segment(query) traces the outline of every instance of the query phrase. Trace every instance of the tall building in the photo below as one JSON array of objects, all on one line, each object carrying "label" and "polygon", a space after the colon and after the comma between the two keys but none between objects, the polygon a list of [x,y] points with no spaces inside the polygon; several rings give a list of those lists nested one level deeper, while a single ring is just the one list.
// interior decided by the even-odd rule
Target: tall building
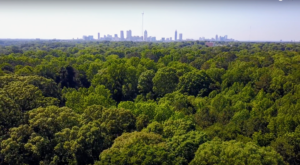
[{"label": "tall building", "polygon": [[120,31],[120,39],[123,40],[124,40],[124,32],[122,31]]},{"label": "tall building", "polygon": [[118,38],[118,35],[116,34],[115,33],[114,38]]},{"label": "tall building", "polygon": [[100,40],[100,33],[98,33],[98,40]]},{"label": "tall building", "polygon": [[175,32],[175,38],[174,38],[176,42],[177,40],[177,29]]},{"label": "tall building", "polygon": [[109,34],[108,33],[105,39],[105,40],[109,41],[113,39],[113,36]]},{"label": "tall building", "polygon": [[147,30],[145,30],[144,33],[144,41],[147,41]]},{"label": "tall building", "polygon": [[217,34],[216,37],[216,41],[220,40],[219,39]]},{"label": "tall building", "polygon": [[179,33],[179,40],[182,41],[182,33]]},{"label": "tall building", "polygon": [[86,40],[93,40],[93,36],[91,35],[87,36],[83,36],[83,39]]},{"label": "tall building", "polygon": [[131,40],[132,36],[132,34],[131,30],[128,30],[127,33],[126,39],[129,40]]},{"label": "tall building", "polygon": [[129,30],[129,37],[131,40],[132,36],[132,32],[133,31]]}]

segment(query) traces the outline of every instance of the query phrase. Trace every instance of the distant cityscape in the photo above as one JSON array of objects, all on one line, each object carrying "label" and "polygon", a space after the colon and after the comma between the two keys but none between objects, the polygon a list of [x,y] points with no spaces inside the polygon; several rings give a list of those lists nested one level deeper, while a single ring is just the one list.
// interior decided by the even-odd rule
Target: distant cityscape
[{"label": "distant cityscape", "polygon": [[[194,39],[187,39],[183,40],[183,34],[181,33],[178,34],[176,29],[175,31],[174,38],[174,41],[172,37],[166,37],[168,38],[163,37],[159,39],[158,39],[154,36],[148,36],[148,34],[147,30],[144,31],[144,35],[142,36],[132,36],[132,31],[130,30],[126,31],[126,39],[123,30],[121,30],[120,33],[119,37],[118,34],[111,35],[109,34],[101,36],[101,35],[99,32],[97,38],[93,38],[95,37],[93,35],[83,36],[82,40],[90,40],[109,41],[138,41],[143,42],[141,41],[151,42],[158,41],[165,42],[184,41],[194,41]],[[209,38],[201,37],[197,40],[202,41],[236,41],[233,39],[229,39],[227,35],[221,36],[216,35],[215,38]]]}]

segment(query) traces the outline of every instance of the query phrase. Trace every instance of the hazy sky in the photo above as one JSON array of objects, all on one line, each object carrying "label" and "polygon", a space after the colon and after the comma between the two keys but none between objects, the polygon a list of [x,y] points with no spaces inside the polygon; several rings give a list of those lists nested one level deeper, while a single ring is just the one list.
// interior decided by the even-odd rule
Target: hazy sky
[{"label": "hazy sky", "polygon": [[228,37],[238,40],[269,40],[267,41],[291,40],[300,41],[300,0],[191,0],[104,0],[41,0],[24,0],[20,1],[10,0],[0,0],[0,38],[22,38],[63,39],[82,38],[83,35],[94,35],[95,39],[99,31],[102,36],[108,34],[120,36],[120,29],[126,34],[126,30],[132,29],[132,35],[142,35],[142,12],[144,12],[144,30],[148,30],[148,36],[155,36],[158,40],[162,37],[174,37],[175,30],[183,34],[183,39],[191,38],[196,40],[200,37],[211,38],[218,34],[219,36],[228,35]]}]

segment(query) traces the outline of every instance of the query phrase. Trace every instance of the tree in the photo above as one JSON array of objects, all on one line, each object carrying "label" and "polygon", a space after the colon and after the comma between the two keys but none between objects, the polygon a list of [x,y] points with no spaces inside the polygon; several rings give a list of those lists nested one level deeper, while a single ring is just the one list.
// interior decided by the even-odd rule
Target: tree
[{"label": "tree", "polygon": [[97,160],[99,155],[102,151],[108,147],[108,143],[106,141],[105,137],[106,137],[102,127],[100,123],[95,121],[86,124],[79,128],[76,126],[71,129],[67,128],[55,134],[55,142],[57,143],[53,150],[55,155],[50,163],[57,164],[61,164],[66,163],[73,164],[71,163],[80,164],[93,164],[95,160]]},{"label": "tree", "polygon": [[155,121],[151,123],[146,127],[148,128],[143,129],[142,132],[146,132],[150,133],[150,132],[158,134],[163,135],[163,126],[162,124],[157,122],[158,121]]},{"label": "tree", "polygon": [[60,90],[57,85],[52,79],[48,79],[40,76],[22,76],[6,75],[8,76],[4,76],[0,77],[0,87],[2,88],[10,83],[14,81],[19,81],[24,82],[24,83],[29,85],[33,85],[39,88],[42,92],[43,96],[48,97],[52,97],[60,99],[61,95]]},{"label": "tree", "polygon": [[50,97],[44,97],[42,96],[42,92],[36,87],[32,85],[28,85],[26,82],[14,81],[4,86],[1,90],[0,88],[0,93],[8,97],[14,101],[20,107],[22,111],[26,111],[43,106],[54,105],[58,105],[58,100],[54,98]]},{"label": "tree", "polygon": [[115,106],[115,101],[111,98],[111,94],[109,90],[104,87],[106,86],[102,85],[99,85],[94,88],[94,87],[87,88],[89,89],[84,88],[80,88],[76,91],[75,89],[71,90],[65,89],[62,91],[66,94],[63,95],[66,100],[66,106],[71,108],[75,111],[79,113],[82,113],[86,107],[94,105],[101,105],[105,107]]},{"label": "tree", "polygon": [[91,83],[95,86],[100,85],[100,84],[105,86],[106,88],[110,90],[113,98],[115,100],[118,102],[126,100],[131,100],[135,97],[135,93],[137,90],[137,77],[136,70],[133,66],[128,66],[125,64],[125,60],[121,59],[123,60],[115,60],[109,61],[110,65],[103,69],[99,71],[97,75],[95,75]]},{"label": "tree", "polygon": [[2,136],[6,135],[9,129],[13,127],[17,127],[21,124],[23,123],[24,116],[19,106],[11,99],[3,95],[0,95],[0,139],[2,139]]},{"label": "tree", "polygon": [[195,154],[195,158],[191,161],[190,165],[213,164],[230,164],[234,162],[242,164],[263,164],[261,165],[268,164],[285,164],[281,156],[277,153],[270,147],[260,147],[250,142],[245,144],[241,142],[231,141],[223,142],[219,139],[215,139],[215,140],[207,142],[199,146],[198,150]]},{"label": "tree", "polygon": [[174,91],[176,87],[178,82],[178,78],[176,74],[176,70],[173,68],[168,67],[164,67],[164,68],[159,69],[155,75],[152,81],[153,81],[153,91],[160,96],[162,96],[168,93],[170,93]]},{"label": "tree", "polygon": [[176,119],[178,120],[169,119],[168,121],[164,122],[163,127],[163,136],[166,137],[173,137],[175,135],[181,135],[186,134],[186,133],[195,129],[195,125],[190,121],[185,119]]},{"label": "tree", "polygon": [[[175,92],[166,94],[166,95],[159,100],[159,104],[161,105],[165,104],[170,105],[170,106],[169,110],[172,106],[172,110],[181,112],[186,115],[192,114],[195,113],[195,110],[191,102],[192,99],[189,98],[188,95],[185,95],[177,91]],[[167,111],[166,109],[166,114],[164,115],[170,114],[168,109]]]},{"label": "tree", "polygon": [[81,86],[81,82],[79,80],[79,76],[78,71],[73,68],[72,66],[65,66],[67,67],[63,67],[60,69],[59,76],[56,77],[56,81],[59,85],[61,88],[68,87],[73,88],[77,88]]},{"label": "tree", "polygon": [[300,155],[298,149],[300,146],[300,127],[298,126],[295,131],[295,132],[290,133],[286,133],[285,135],[279,137],[273,141],[272,140],[271,146],[282,156],[284,160],[290,164],[299,164],[300,160]]},{"label": "tree", "polygon": [[119,136],[124,132],[129,132],[135,130],[135,125],[136,119],[134,115],[128,110],[122,109],[117,109],[113,108],[115,109],[109,109],[103,112],[102,115],[101,119],[99,120],[101,123],[101,127],[103,127],[105,131],[106,134],[111,136],[110,139],[111,141],[115,138]]},{"label": "tree", "polygon": [[23,76],[29,76],[34,74],[33,69],[31,66],[26,66],[14,72],[18,75]]},{"label": "tree", "polygon": [[137,88],[138,88],[140,93],[146,94],[147,93],[152,92],[153,84],[152,79],[154,78],[155,74],[156,73],[152,70],[148,70],[144,72],[140,75],[140,76],[138,80],[138,84]]},{"label": "tree", "polygon": [[200,145],[208,141],[208,139],[207,135],[201,132],[195,131],[191,131],[187,133],[182,135],[176,135],[173,137],[167,140],[167,144],[171,150],[171,151],[177,158],[179,157],[183,158],[181,164],[187,164],[191,161],[193,160],[195,153]]},{"label": "tree", "polygon": [[153,133],[137,132],[131,133],[125,133],[121,136],[116,139],[112,147],[107,150],[103,151],[100,155],[100,161],[95,163],[96,165],[105,164],[173,164],[174,159],[174,155],[170,154],[165,143],[164,142],[161,136]]},{"label": "tree", "polygon": [[149,119],[147,115],[141,114],[143,115],[139,115],[136,119],[136,125],[135,125],[137,130],[139,131],[146,127],[147,127],[147,126],[149,123]]},{"label": "tree", "polygon": [[71,128],[74,126],[79,126],[79,122],[80,116],[68,108],[59,108],[54,106],[50,106],[46,108],[39,108],[32,110],[28,112],[28,124],[21,125],[17,127],[11,129],[9,133],[9,138],[1,142],[1,152],[4,156],[5,163],[13,164],[15,163],[20,164],[24,163],[27,164],[34,164],[45,163],[50,162],[54,154],[53,152],[54,150],[55,142],[54,144],[55,133],[60,131],[66,128]]}]

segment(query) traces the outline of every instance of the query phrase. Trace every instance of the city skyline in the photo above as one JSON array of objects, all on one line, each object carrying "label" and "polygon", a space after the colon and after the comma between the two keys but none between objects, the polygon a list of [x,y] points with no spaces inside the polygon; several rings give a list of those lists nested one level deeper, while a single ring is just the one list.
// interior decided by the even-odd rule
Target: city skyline
[{"label": "city skyline", "polygon": [[[100,33],[99,31],[97,34],[97,40],[119,41],[168,41],[168,42],[172,41],[176,41],[193,40],[200,40],[205,41],[203,40],[210,41],[235,41],[234,39],[228,38],[228,35],[220,36],[217,34],[215,38],[211,38],[199,37],[198,39],[186,38],[188,39],[183,39],[183,34],[181,33],[179,33],[178,38],[179,36],[178,40],[177,39],[177,30],[175,30],[175,33],[174,40],[172,40],[172,37],[162,37],[161,39],[157,38],[154,36],[148,36],[148,32],[146,29],[143,33],[143,36],[132,36],[132,32],[131,30],[127,30],[126,33],[126,37],[124,37],[124,32],[122,29],[120,32],[120,36],[119,38],[117,34],[114,34],[114,36],[110,34],[103,35],[101,38]],[[87,36],[85,34],[82,38],[84,41],[85,40],[95,40],[92,34]],[[78,38],[76,39],[82,39],[80,38]]]}]

